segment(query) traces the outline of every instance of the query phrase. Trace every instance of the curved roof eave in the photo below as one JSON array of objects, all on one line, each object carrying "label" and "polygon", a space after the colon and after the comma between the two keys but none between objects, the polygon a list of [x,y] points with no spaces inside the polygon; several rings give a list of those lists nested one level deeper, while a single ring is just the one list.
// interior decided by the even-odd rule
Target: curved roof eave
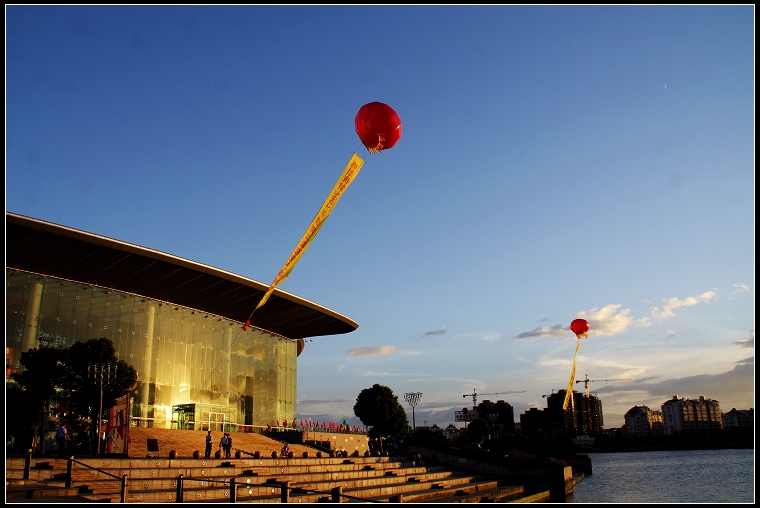
[{"label": "curved roof eave", "polygon": [[[158,251],[64,226],[12,213],[6,212],[6,267],[100,286],[180,305],[241,322],[246,320],[268,288],[266,284],[223,270]],[[359,327],[358,323],[332,310],[276,288],[266,304],[257,310],[251,319],[252,325],[290,338],[299,338],[348,333]]]}]

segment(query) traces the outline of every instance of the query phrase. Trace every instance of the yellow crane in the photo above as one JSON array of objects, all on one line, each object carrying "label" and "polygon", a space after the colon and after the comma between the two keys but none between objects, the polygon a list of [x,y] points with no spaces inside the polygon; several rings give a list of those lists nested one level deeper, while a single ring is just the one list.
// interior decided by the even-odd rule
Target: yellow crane
[{"label": "yellow crane", "polygon": [[515,393],[524,393],[524,390],[516,391],[493,392],[477,394],[475,389],[473,389],[473,393],[469,394],[464,394],[463,396],[464,398],[468,397],[472,397],[473,403],[473,411],[477,410],[476,409],[476,404],[478,394],[482,396],[485,395],[495,395]]},{"label": "yellow crane", "polygon": [[585,374],[585,379],[581,380],[577,380],[576,383],[584,383],[585,389],[585,393],[588,398],[589,394],[589,383],[594,382],[610,381],[633,380],[629,378],[623,378],[603,379],[599,379],[593,380],[589,379],[587,374]]}]

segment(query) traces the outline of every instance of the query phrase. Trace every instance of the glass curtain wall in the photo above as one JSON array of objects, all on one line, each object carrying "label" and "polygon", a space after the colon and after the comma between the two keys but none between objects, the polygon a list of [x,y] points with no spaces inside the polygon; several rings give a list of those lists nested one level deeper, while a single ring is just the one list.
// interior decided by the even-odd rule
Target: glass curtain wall
[{"label": "glass curtain wall", "polygon": [[6,269],[6,381],[11,371],[18,369],[21,352],[39,346],[41,336],[56,346],[65,348],[75,342],[104,337],[113,341],[118,357],[132,365],[138,372],[138,386],[133,394],[132,417],[138,424],[167,428],[171,427],[173,407],[180,404],[196,404],[195,428],[199,429],[211,422],[223,422],[240,425],[266,426],[293,419],[296,412],[297,342],[257,328],[242,331],[240,323],[204,312],[121,292],[117,290],[63,280],[12,269]]}]

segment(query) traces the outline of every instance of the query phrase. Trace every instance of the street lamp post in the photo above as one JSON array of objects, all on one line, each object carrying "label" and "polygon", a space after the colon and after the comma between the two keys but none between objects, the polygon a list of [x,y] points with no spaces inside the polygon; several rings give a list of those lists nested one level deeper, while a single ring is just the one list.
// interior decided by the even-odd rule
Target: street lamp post
[{"label": "street lamp post", "polygon": [[117,366],[116,364],[104,363],[100,363],[98,364],[92,364],[88,365],[88,372],[90,376],[94,378],[96,382],[99,382],[100,388],[100,397],[98,419],[98,424],[97,435],[98,437],[96,455],[100,455],[102,432],[102,415],[103,393],[104,377],[106,386],[110,383],[112,375],[115,377]]},{"label": "street lamp post", "polygon": [[[42,406],[40,428],[40,452],[43,456],[45,453],[45,427],[48,420],[48,415],[49,411],[48,404],[44,403]],[[40,343],[40,348],[49,348],[54,340],[54,338],[41,335],[37,338]],[[35,432],[35,439],[36,437],[36,430]]]},{"label": "street lamp post", "polygon": [[416,428],[415,413],[415,407],[421,398],[422,394],[421,392],[413,392],[409,393],[405,393],[404,398],[408,404],[412,407],[413,413],[413,430],[417,429]]}]

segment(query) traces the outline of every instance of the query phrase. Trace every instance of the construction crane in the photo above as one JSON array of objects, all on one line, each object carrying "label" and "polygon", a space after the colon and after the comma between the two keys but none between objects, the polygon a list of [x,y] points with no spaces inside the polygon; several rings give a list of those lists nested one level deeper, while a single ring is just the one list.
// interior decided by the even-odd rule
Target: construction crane
[{"label": "construction crane", "polygon": [[549,396],[554,394],[555,390],[553,388],[550,394],[543,394],[542,396],[543,398],[547,398]]},{"label": "construction crane", "polygon": [[[524,389],[519,391],[512,391],[498,392],[482,393],[478,395],[495,395],[515,393],[525,393]],[[464,398],[468,397],[472,397],[473,403],[473,411],[477,410],[476,409],[477,394],[475,389],[473,389],[473,393],[469,394],[464,394],[463,396]]]},{"label": "construction crane", "polygon": [[594,380],[589,379],[586,373],[585,379],[581,380],[577,380],[576,383],[584,383],[586,397],[590,396],[589,395],[589,383],[594,382],[610,381],[633,380],[629,378],[600,379]]}]

